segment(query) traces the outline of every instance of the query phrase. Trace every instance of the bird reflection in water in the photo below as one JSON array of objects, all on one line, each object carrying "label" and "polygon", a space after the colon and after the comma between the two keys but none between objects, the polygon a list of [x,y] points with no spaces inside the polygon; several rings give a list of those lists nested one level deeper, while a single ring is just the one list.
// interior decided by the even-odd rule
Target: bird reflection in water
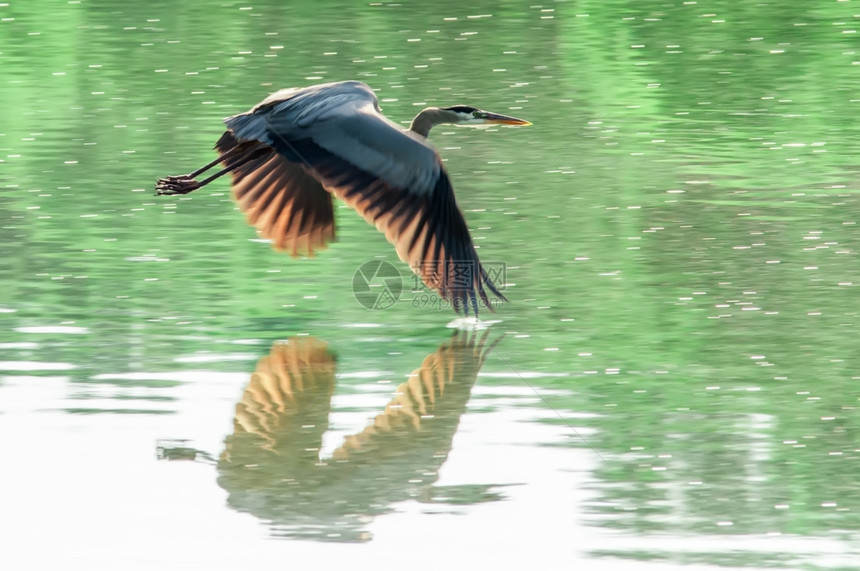
[{"label": "bird reflection in water", "polygon": [[[224,449],[217,463],[219,485],[229,493],[228,506],[249,513],[269,523],[275,536],[335,541],[368,541],[371,535],[364,529],[373,517],[392,511],[391,504],[409,499],[427,503],[470,504],[502,499],[491,485],[439,487],[433,485],[451,448],[452,440],[478,374],[486,357],[500,339],[488,344],[488,332],[458,332],[423,360],[422,364],[396,390],[394,397],[363,431],[347,437],[329,458],[320,458],[323,435],[327,431],[336,371],[335,360],[326,343],[311,337],[300,337],[274,343],[268,356],[261,358],[236,408],[233,433],[226,437]],[[193,458],[185,445],[178,448],[186,453],[172,456],[170,446],[159,450],[164,458]]]}]

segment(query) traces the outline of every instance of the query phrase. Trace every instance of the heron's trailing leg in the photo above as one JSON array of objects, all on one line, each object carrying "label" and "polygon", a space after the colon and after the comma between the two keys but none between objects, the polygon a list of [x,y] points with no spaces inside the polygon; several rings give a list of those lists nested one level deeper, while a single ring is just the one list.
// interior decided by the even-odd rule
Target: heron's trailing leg
[{"label": "heron's trailing leg", "polygon": [[186,194],[198,189],[229,172],[258,157],[260,149],[253,149],[233,162],[223,169],[201,181],[197,181],[193,178],[221,162],[225,162],[242,150],[247,151],[249,149],[236,146],[223,154],[213,161],[189,174],[159,178],[156,185],[156,195],[169,195]]}]

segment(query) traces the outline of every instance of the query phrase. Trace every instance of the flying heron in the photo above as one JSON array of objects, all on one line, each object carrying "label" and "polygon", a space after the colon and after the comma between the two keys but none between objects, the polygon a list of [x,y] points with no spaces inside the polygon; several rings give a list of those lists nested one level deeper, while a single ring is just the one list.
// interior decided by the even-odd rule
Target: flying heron
[{"label": "flying heron", "polygon": [[[189,174],[157,179],[157,195],[187,194],[230,172],[233,195],[249,221],[277,249],[310,256],[334,238],[334,219],[331,194],[341,199],[384,234],[399,256],[423,281],[458,311],[477,314],[480,303],[492,310],[486,289],[505,300],[481,265],[462,214],[457,205],[449,177],[437,152],[426,140],[431,129],[438,124],[477,124],[530,125],[527,121],[462,105],[444,108],[429,107],[418,113],[407,131],[383,116],[372,88],[360,81],[345,81],[277,91],[248,111],[225,119],[227,129],[215,145],[219,158]],[[225,167],[200,181],[194,179],[220,162]]]}]

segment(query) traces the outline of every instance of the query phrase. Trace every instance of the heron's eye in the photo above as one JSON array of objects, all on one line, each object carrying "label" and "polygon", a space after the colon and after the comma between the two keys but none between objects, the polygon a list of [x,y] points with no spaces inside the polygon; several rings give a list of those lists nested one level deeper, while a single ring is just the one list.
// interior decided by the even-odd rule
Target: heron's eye
[{"label": "heron's eye", "polygon": [[475,111],[471,114],[476,118],[480,118],[481,116],[481,112],[479,111]]}]

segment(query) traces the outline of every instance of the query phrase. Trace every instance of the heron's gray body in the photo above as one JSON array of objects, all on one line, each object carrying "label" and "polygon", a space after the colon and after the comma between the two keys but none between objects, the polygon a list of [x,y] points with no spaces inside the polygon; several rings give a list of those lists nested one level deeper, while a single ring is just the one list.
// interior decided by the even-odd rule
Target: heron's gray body
[{"label": "heron's gray body", "polygon": [[384,180],[388,184],[420,194],[429,193],[434,187],[442,169],[441,162],[432,146],[421,136],[404,129],[381,114],[376,96],[368,85],[357,81],[345,81],[300,88],[283,89],[273,93],[250,111],[227,118],[224,122],[239,142],[258,141],[275,147],[291,140],[309,139],[324,149]]}]

